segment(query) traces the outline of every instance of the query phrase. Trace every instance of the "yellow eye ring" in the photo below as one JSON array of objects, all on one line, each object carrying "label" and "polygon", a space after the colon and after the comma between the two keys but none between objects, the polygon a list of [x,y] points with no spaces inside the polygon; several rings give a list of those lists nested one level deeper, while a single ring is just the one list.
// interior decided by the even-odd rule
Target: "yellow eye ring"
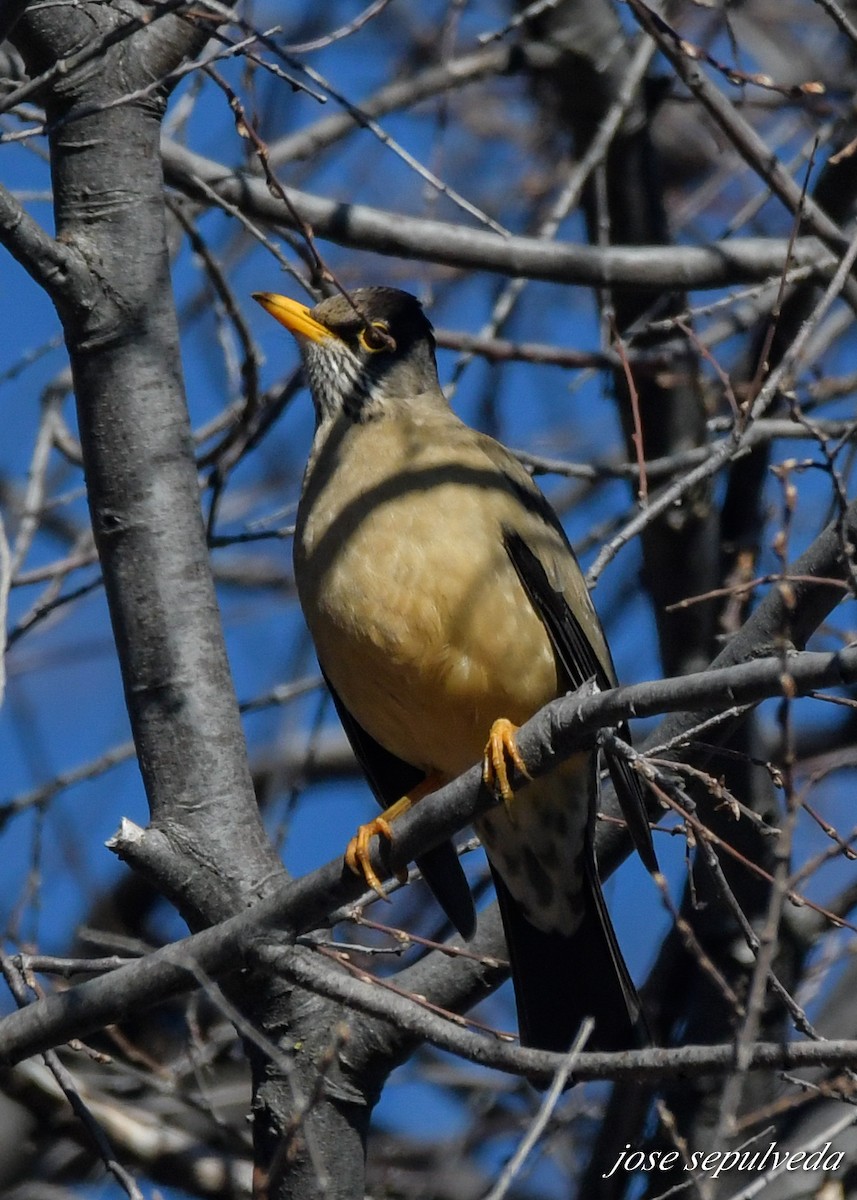
[{"label": "yellow eye ring", "polygon": [[386,321],[378,320],[364,326],[358,334],[358,340],[361,347],[372,354],[383,351],[395,351],[396,343],[389,332],[389,327]]}]

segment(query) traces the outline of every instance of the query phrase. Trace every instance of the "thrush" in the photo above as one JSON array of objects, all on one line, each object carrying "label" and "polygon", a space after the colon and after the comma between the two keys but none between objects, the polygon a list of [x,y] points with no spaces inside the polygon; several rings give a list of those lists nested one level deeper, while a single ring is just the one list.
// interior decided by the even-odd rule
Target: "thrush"
[{"label": "thrush", "polygon": [[[312,309],[280,295],[256,292],[255,299],[296,337],[315,407],[316,427],[297,513],[293,559],[298,594],[336,710],[384,814],[357,831],[345,858],[376,889],[381,888],[368,859],[368,841],[376,832],[390,838],[395,817],[481,759],[485,779],[503,799],[475,823],[491,865],[508,945],[522,1044],[552,1050],[567,1050],[585,1015],[595,1019],[590,1048],[626,1048],[645,1040],[640,1004],[617,942],[599,882],[593,844],[599,757],[594,745],[572,756],[555,770],[512,791],[508,778],[509,759],[525,773],[514,731],[549,701],[592,680],[602,689],[616,684],[611,654],[572,549],[555,512],[518,460],[503,445],[466,425],[453,413],[438,382],[433,329],[414,296],[392,288],[370,287],[324,300]],[[473,898],[450,843],[417,860],[424,876],[452,923],[468,938],[474,929]],[[639,778],[623,758],[609,763],[632,836],[648,869],[657,867]]]}]

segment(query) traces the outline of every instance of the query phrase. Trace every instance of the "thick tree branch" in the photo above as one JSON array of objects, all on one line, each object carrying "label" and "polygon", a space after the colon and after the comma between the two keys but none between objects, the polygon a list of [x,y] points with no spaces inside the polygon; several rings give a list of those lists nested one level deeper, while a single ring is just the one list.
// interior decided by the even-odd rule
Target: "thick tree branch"
[{"label": "thick tree branch", "polygon": [[92,278],[84,258],[72,248],[56,241],[25,211],[10,192],[0,183],[0,242],[29,274],[47,293],[57,305],[66,305],[84,300],[88,289],[92,286]]},{"label": "thick tree branch", "polygon": [[[480,1065],[525,1076],[537,1084],[546,1085],[564,1060],[564,1055],[519,1047],[461,1028],[458,1023],[430,1011],[419,1000],[388,991],[381,983],[357,978],[338,969],[306,949],[264,951],[265,960],[304,987],[340,1000],[351,1009],[394,1023],[414,1040],[425,1041]],[[599,1079],[645,1081],[658,1081],[681,1074],[726,1073],[733,1069],[734,1046],[727,1044],[714,1046],[689,1045],[677,1048],[656,1048],[616,1053],[580,1053],[573,1075],[576,1082]],[[796,1042],[786,1045],[755,1043],[750,1055],[751,1069],[798,1069],[810,1066],[852,1066],[857,1064],[857,1040]]]},{"label": "thick tree branch", "polygon": [[838,261],[813,238],[797,240],[790,255],[787,240],[750,238],[711,243],[708,247],[693,246],[595,247],[522,237],[507,237],[460,225],[403,215],[362,205],[344,204],[289,188],[290,210],[271,194],[264,179],[243,174],[165,139],[161,146],[167,183],[208,204],[210,199],[200,182],[228,203],[241,208],[247,214],[290,229],[299,229],[298,219],[309,224],[317,237],[376,253],[549,281],[594,286],[632,286],[655,293],[667,288],[716,288],[743,282],[757,282],[780,275],[786,266],[810,266],[827,277]]}]

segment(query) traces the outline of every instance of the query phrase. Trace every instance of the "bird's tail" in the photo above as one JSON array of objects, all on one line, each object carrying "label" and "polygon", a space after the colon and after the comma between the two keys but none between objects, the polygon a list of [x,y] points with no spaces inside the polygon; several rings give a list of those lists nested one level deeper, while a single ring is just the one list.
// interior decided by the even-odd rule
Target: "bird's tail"
[{"label": "bird's tail", "polygon": [[476,919],[472,893],[453,842],[445,842],[417,858],[416,863],[429,887],[448,918],[465,940],[471,940],[475,933]]},{"label": "bird's tail", "polygon": [[587,1050],[617,1050],[644,1046],[649,1040],[640,1001],[619,948],[598,878],[592,848],[585,851],[586,873],[582,891],[583,919],[574,934],[543,933],[529,922],[496,871],[494,879],[510,956],[516,1000],[521,1045],[559,1052],[568,1050],[586,1016],[592,1016],[596,1025],[586,1045]]}]

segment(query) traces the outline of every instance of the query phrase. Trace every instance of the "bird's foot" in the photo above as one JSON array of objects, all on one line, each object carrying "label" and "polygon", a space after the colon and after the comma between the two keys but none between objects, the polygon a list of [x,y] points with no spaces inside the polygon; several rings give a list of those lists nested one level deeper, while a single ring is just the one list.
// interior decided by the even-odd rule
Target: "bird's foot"
[{"label": "bird's foot", "polygon": [[[370,841],[377,835],[384,836],[389,842],[393,841],[392,822],[409,810],[425,796],[442,785],[443,781],[439,775],[431,772],[421,783],[371,821],[360,826],[346,848],[345,864],[385,901],[390,901],[370,861]],[[405,867],[396,872],[396,879],[403,884],[407,882],[408,872]]]},{"label": "bird's foot", "polygon": [[526,779],[530,778],[526,765],[517,747],[515,736],[519,728],[506,718],[500,718],[493,723],[484,752],[483,761],[483,782],[494,794],[503,799],[508,812],[514,799],[514,792],[510,783],[508,765],[509,761]]},{"label": "bird's foot", "polygon": [[[370,857],[370,840],[377,835],[381,835],[391,842],[393,837],[391,825],[387,815],[391,812],[388,808],[387,812],[360,826],[346,848],[345,857],[346,864],[353,873],[363,878],[366,884],[376,892],[381,899],[389,902],[389,898],[384,891],[382,884],[371,864]],[[407,870],[403,869],[396,876],[400,883],[407,880]]]}]

